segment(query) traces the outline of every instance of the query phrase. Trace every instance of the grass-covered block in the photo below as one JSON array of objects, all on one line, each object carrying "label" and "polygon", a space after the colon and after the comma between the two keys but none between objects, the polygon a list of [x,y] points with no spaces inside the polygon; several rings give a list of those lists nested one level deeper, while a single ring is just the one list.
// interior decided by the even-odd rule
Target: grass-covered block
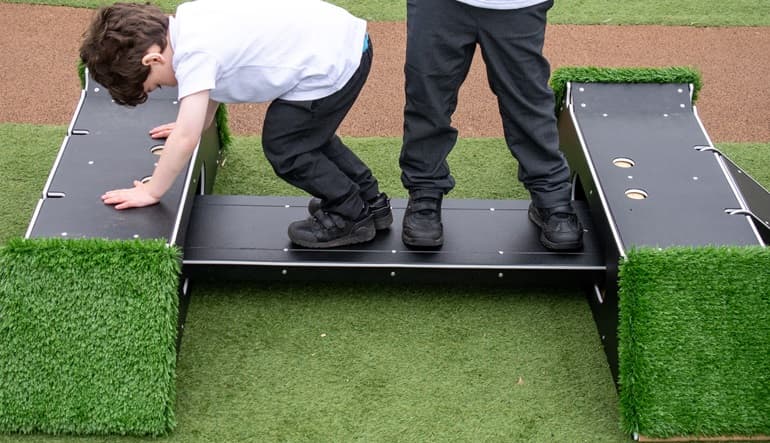
[{"label": "grass-covered block", "polygon": [[619,384],[622,415],[625,429],[649,437],[698,436],[745,436],[770,435],[770,248],[754,247],[643,248],[631,250],[620,266]]},{"label": "grass-covered block", "polygon": [[60,240],[56,239],[13,239],[0,249],[0,432],[43,432],[47,433],[161,435],[174,428],[176,340],[178,312],[179,251],[158,240],[112,241],[97,239]]}]

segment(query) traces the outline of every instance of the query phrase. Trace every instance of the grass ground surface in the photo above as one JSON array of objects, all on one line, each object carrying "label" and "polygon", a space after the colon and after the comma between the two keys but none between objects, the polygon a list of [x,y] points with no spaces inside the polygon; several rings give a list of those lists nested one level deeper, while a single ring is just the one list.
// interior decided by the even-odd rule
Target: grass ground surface
[{"label": "grass ground surface", "polygon": [[[702,26],[770,26],[770,5],[767,1],[737,0],[723,1],[683,0],[675,2],[663,0],[557,0],[549,16],[550,23],[579,24],[644,24]],[[406,18],[406,0],[332,0],[331,2],[343,7],[352,13],[368,20],[387,21],[400,21]],[[93,8],[109,3],[104,0],[2,0],[8,2],[71,6]],[[151,2],[171,12],[183,1],[177,0],[156,0]]]}]

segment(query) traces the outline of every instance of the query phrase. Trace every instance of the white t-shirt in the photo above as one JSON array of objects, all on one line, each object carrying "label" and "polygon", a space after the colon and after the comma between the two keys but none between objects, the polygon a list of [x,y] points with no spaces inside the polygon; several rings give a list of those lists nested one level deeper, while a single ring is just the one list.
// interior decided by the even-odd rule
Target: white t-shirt
[{"label": "white t-shirt", "polygon": [[456,0],[458,1],[473,6],[482,8],[503,10],[520,9],[542,3],[547,0]]},{"label": "white t-shirt", "polygon": [[359,66],[366,33],[366,22],[353,16],[343,9],[320,0],[198,0],[178,6],[175,17],[171,17],[169,25],[171,45],[174,51],[172,63],[178,83],[179,99],[204,90],[210,90],[210,99],[225,103],[250,103],[267,102],[279,98],[295,101],[314,100],[328,96],[339,90],[347,83]]}]

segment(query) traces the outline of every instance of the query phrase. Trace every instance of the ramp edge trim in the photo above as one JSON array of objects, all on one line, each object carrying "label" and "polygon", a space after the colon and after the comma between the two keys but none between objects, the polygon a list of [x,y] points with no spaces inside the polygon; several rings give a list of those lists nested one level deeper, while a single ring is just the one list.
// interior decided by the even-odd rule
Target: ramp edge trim
[{"label": "ramp edge trim", "polygon": [[[593,160],[587,148],[583,133],[575,113],[575,109],[572,98],[572,82],[568,82],[566,97],[568,97],[568,101],[566,105],[573,123],[575,127],[581,150],[582,150],[586,159],[586,163],[592,176],[598,178],[599,176],[594,166]],[[603,211],[607,220],[616,246],[621,257],[626,258],[627,256],[625,249],[620,239],[620,235],[613,217],[609,212],[609,205],[602,186],[599,180],[595,180],[595,184],[598,196],[601,202]]]},{"label": "ramp edge trim", "polygon": [[606,266],[569,266],[565,265],[553,266],[547,266],[539,265],[535,266],[523,265],[466,265],[416,264],[397,264],[334,262],[328,262],[324,261],[312,262],[279,261],[271,262],[263,261],[215,260],[183,260],[183,265],[200,265],[204,266],[213,265],[247,266],[258,267],[333,268],[346,268],[397,269],[451,269],[466,270],[477,269],[500,270],[514,270],[518,269],[535,270],[606,271]]}]

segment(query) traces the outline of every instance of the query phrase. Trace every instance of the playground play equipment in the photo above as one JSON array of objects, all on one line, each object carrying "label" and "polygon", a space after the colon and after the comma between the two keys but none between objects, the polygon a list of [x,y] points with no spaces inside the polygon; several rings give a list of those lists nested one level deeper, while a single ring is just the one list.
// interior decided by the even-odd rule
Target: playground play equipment
[{"label": "playground play equipment", "polygon": [[[557,253],[545,250],[537,240],[536,229],[527,218],[528,201],[480,200],[444,200],[445,244],[439,251],[408,250],[400,241],[400,220],[407,202],[396,199],[392,203],[396,221],[389,232],[379,234],[373,242],[338,249],[310,250],[292,245],[284,232],[288,223],[306,215],[308,198],[265,196],[232,196],[210,195],[222,151],[217,133],[213,126],[204,134],[186,170],[158,205],[120,212],[101,203],[101,193],[150,176],[162,146],[146,134],[149,127],[175,119],[178,106],[173,88],[153,92],[145,105],[129,109],[114,105],[106,90],[88,78],[77,109],[26,233],[27,238],[45,238],[133,240],[162,238],[183,252],[179,291],[180,298],[178,347],[191,285],[197,279],[415,281],[474,281],[518,287],[523,284],[579,286],[585,288],[614,379],[621,382],[619,350],[619,265],[637,248],[709,247],[722,245],[764,248],[770,240],[770,194],[715,148],[699,120],[693,101],[693,85],[684,83],[616,83],[568,82],[561,106],[559,124],[562,148],[574,173],[575,204],[585,228],[585,246],[581,252]],[[627,416],[629,430],[643,434],[652,432],[637,421],[637,411]],[[740,434],[743,426],[721,433]],[[485,232],[481,238],[468,232]],[[766,420],[757,429],[770,427]]]}]

